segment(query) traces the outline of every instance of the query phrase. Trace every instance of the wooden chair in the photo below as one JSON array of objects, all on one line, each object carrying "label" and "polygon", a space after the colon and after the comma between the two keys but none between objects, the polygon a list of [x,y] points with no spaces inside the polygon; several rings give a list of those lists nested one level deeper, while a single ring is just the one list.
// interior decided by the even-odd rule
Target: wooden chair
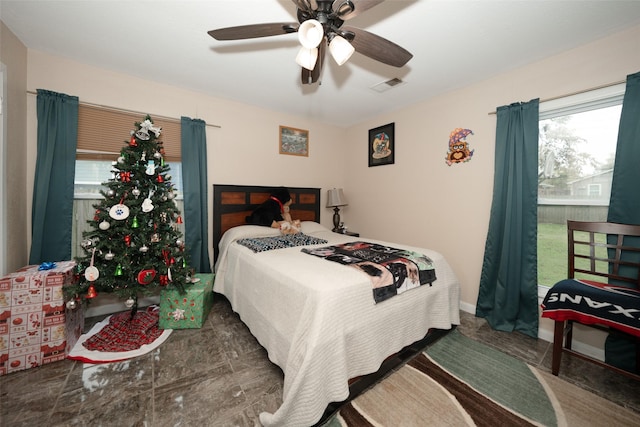
[{"label": "wooden chair", "polygon": [[640,369],[640,243],[640,225],[632,225],[602,222],[567,221],[568,243],[568,279],[556,283],[548,292],[542,304],[543,310],[542,316],[555,320],[552,365],[552,373],[558,376],[562,353],[566,352],[580,358],[614,370],[640,380],[640,375],[629,372],[573,350],[572,345],[573,326],[574,322],[621,335],[636,342],[636,370]]}]

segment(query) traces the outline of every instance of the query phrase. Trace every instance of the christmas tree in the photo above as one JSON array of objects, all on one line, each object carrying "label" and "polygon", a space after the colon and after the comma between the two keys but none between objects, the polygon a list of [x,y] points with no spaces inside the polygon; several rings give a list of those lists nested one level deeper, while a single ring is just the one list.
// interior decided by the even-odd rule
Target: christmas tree
[{"label": "christmas tree", "polygon": [[104,199],[92,206],[96,209],[93,220],[88,221],[92,229],[84,232],[81,244],[85,256],[76,257],[78,278],[77,284],[66,289],[69,308],[74,308],[79,301],[93,298],[101,292],[114,293],[125,300],[125,306],[132,309],[132,318],[137,310],[137,301],[140,296],[153,294],[159,287],[174,286],[183,292],[185,284],[191,280],[182,233],[177,226],[182,220],[174,199],[175,195],[168,166],[164,161],[163,142],[159,139],[162,128],[154,126],[151,117],[147,116],[143,122],[136,122],[129,140],[125,141],[119,157],[112,164],[112,178],[101,184],[107,189],[100,192]]}]

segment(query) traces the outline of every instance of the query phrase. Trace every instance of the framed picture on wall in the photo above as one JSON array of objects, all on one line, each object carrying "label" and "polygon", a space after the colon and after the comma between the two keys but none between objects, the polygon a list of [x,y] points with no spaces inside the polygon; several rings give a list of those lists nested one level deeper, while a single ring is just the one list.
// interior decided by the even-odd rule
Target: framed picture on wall
[{"label": "framed picture on wall", "polygon": [[369,130],[368,141],[368,163],[369,167],[383,165],[394,164],[395,156],[395,146],[394,123],[390,123],[385,125]]},{"label": "framed picture on wall", "polygon": [[309,149],[309,131],[285,126],[279,126],[279,153],[289,155],[304,156],[308,157]]}]

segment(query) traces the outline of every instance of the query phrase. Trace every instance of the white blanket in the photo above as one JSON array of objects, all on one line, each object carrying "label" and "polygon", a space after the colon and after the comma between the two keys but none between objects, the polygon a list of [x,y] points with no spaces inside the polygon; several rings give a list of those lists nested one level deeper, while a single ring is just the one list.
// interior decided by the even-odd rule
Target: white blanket
[{"label": "white blanket", "polygon": [[374,303],[370,281],[367,275],[355,269],[303,253],[300,246],[257,253],[234,242],[240,238],[278,235],[278,230],[256,226],[241,226],[228,230],[220,241],[214,289],[228,298],[233,308],[268,353],[270,359],[284,371],[283,403],[275,413],[261,413],[260,420],[264,426],[310,426],[318,421],[329,403],[342,401],[349,396],[348,379],[377,371],[385,358],[425,336],[429,328],[448,329],[459,322],[459,283],[450,266],[441,254],[430,250],[336,234],[314,222],[303,222],[301,232],[327,240],[329,245],[358,240],[370,241],[423,253],[433,260],[437,279],[432,286],[424,285],[378,304]]}]

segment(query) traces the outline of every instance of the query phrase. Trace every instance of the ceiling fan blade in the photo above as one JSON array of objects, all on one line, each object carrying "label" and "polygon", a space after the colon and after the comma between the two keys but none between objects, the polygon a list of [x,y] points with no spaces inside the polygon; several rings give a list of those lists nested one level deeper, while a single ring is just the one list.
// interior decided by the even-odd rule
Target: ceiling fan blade
[{"label": "ceiling fan blade", "polygon": [[313,9],[309,1],[310,0],[292,0],[294,4],[295,4],[297,8],[306,12],[311,12],[314,10]]},{"label": "ceiling fan blade", "polygon": [[400,46],[382,37],[376,35],[365,30],[353,27],[342,27],[342,30],[352,32],[355,36],[351,43],[357,52],[380,62],[397,67],[403,67],[413,56],[412,54]]},{"label": "ceiling fan blade", "polygon": [[297,32],[299,25],[297,22],[292,22],[288,23],[276,23],[256,24],[224,28],[208,31],[208,34],[216,40],[235,40],[273,36]]},{"label": "ceiling fan blade", "polygon": [[332,10],[336,13],[338,17],[344,21],[351,19],[363,12],[383,2],[385,0],[335,0],[332,6]]},{"label": "ceiling fan blade", "polygon": [[325,56],[327,43],[325,37],[318,47],[318,56],[315,67],[311,71],[303,67],[301,77],[302,84],[311,84],[317,82],[320,78],[322,71],[324,63]]}]

